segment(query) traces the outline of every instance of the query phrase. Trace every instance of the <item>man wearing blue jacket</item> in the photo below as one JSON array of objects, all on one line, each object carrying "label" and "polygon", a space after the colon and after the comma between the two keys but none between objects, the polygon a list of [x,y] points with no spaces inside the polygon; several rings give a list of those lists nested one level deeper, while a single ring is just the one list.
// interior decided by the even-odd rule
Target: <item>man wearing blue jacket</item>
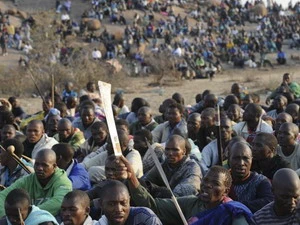
[{"label": "man wearing blue jacket", "polygon": [[66,143],[61,143],[54,145],[52,148],[53,150],[56,154],[57,161],[56,162],[58,167],[66,171],[68,177],[71,181],[72,183],[73,190],[76,189],[84,191],[89,190],[91,187],[90,178],[89,180],[89,175],[85,168],[81,165],[74,159],[73,160],[74,154],[74,150],[72,146],[70,144]]}]

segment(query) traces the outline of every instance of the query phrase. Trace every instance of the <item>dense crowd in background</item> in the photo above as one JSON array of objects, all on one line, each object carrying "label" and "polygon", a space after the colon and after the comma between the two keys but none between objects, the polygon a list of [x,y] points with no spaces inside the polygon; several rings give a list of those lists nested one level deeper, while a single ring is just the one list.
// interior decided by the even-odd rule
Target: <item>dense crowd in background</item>
[{"label": "dense crowd in background", "polygon": [[[230,65],[238,68],[251,67],[249,68],[263,67],[286,64],[287,58],[283,45],[289,44],[289,48],[299,48],[299,24],[298,20],[299,4],[289,5],[289,11],[285,10],[275,3],[270,7],[266,8],[260,1],[242,3],[236,0],[224,1],[219,4],[209,4],[203,8],[203,3],[195,3],[192,8],[190,3],[185,1],[173,2],[168,2],[129,0],[125,1],[95,0],[87,3],[88,9],[83,12],[81,18],[72,18],[72,1],[68,0],[56,1],[57,18],[54,23],[56,39],[53,44],[49,59],[51,63],[61,63],[68,66],[68,59],[75,48],[64,43],[68,36],[79,36],[85,41],[91,43],[98,42],[102,48],[96,48],[89,54],[89,58],[97,60],[122,59],[127,59],[133,64],[133,71],[136,75],[149,72],[148,68],[151,64],[147,59],[146,54],[160,54],[168,52],[172,56],[176,69],[181,72],[184,78],[195,78],[212,77],[222,70],[222,65]],[[2,50],[2,55],[7,55],[7,48],[13,48],[24,51],[19,63],[25,67],[33,57],[29,54],[35,48],[30,34],[35,25],[35,19],[31,16],[23,22],[21,27],[15,27],[10,22],[10,16],[5,12],[0,12],[0,42]],[[98,30],[101,26],[106,24],[117,24],[124,28],[124,32],[108,30],[104,28],[99,34]],[[185,7],[188,13],[184,15],[174,12],[173,7]],[[129,10],[135,10],[134,18],[129,18],[124,15]],[[250,22],[255,24],[255,28],[249,30],[245,27]],[[269,53],[277,53],[276,62],[269,57]],[[190,23],[194,19],[197,23]]]}]

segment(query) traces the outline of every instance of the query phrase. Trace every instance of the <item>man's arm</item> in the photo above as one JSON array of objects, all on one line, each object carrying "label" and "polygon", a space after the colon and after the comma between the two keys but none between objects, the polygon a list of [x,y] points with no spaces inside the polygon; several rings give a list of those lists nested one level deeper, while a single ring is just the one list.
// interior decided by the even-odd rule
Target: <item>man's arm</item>
[{"label": "man's arm", "polygon": [[64,180],[58,181],[57,181],[54,187],[53,188],[53,196],[51,197],[46,201],[39,205],[37,205],[39,208],[47,211],[53,215],[55,216],[57,215],[59,211],[64,197],[68,192],[72,191],[72,184],[70,180],[66,177],[65,180],[64,178],[60,178]]},{"label": "man's arm", "polygon": [[[173,224],[180,225],[182,224],[181,219],[174,204],[171,199],[160,199],[158,198],[154,199],[148,192],[145,188],[141,186],[138,180],[134,174],[133,170],[130,164],[125,157],[122,156],[116,160],[121,160],[125,165],[125,167],[119,167],[118,169],[122,174],[126,170],[128,175],[128,179],[129,189],[131,194],[131,198],[132,198],[134,202],[138,202],[140,206],[148,207],[154,211],[158,216],[161,220],[164,225],[169,224]],[[192,215],[191,214],[194,209],[190,208],[196,205],[197,197],[190,198],[185,197],[181,198],[178,198],[178,202],[186,218]]]}]

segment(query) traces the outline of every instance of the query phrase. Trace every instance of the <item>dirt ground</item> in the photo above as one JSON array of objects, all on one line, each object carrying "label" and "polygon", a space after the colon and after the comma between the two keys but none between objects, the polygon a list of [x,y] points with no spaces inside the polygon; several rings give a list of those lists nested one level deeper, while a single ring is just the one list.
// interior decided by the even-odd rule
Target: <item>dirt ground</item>
[{"label": "dirt ground", "polygon": [[[298,50],[289,50],[288,45],[284,45],[284,49],[287,53],[288,65],[282,66],[277,66],[273,69],[235,69],[230,66],[226,66],[226,70],[219,74],[211,81],[207,79],[192,80],[192,81],[187,80],[177,83],[169,82],[169,86],[157,87],[150,87],[148,84],[154,81],[155,76],[143,77],[127,77],[130,81],[131,85],[123,89],[126,97],[126,105],[130,106],[132,99],[136,97],[141,97],[146,99],[150,103],[156,114],[159,104],[166,98],[171,97],[173,93],[178,92],[184,96],[186,105],[193,105],[195,102],[195,94],[202,93],[205,89],[209,89],[219,96],[223,96],[229,93],[232,83],[237,82],[241,83],[250,92],[256,92],[260,93],[262,103],[263,103],[267,93],[279,85],[281,81],[283,73],[288,72],[292,75],[293,80],[300,83],[300,76],[299,72],[300,66],[300,61],[294,61],[290,60],[291,54],[296,55],[300,54]],[[19,0],[18,8],[31,12],[35,12],[38,10],[49,10],[54,8],[55,0]],[[31,98],[20,96],[21,103],[27,113],[31,114],[41,110],[42,101],[39,97],[35,98]],[[20,56],[20,52],[9,49],[9,55],[5,57],[0,56],[0,66],[9,67],[17,66],[17,61]],[[90,1],[78,0],[73,0],[73,4],[72,17],[79,18],[84,9],[89,7]],[[0,8],[3,10],[14,7],[11,1],[7,0],[0,1]],[[122,31],[124,29],[116,25],[107,25],[108,30],[113,29]],[[126,18],[133,18],[135,11],[126,12]],[[20,20],[16,18],[12,18],[15,25],[20,24]],[[275,63],[276,54],[271,54],[270,59]],[[184,15],[183,9],[175,8],[178,12]],[[113,91],[119,89],[118,87],[113,87]],[[82,84],[81,89],[86,85]],[[37,93],[34,89],[32,93]]]}]

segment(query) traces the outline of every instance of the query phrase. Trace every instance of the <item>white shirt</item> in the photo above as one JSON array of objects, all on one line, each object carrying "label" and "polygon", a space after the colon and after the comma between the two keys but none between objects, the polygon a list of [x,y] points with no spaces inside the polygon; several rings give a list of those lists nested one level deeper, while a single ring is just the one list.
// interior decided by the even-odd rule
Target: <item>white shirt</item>
[{"label": "white shirt", "polygon": [[64,21],[70,20],[70,18],[68,14],[62,14],[61,16],[61,20]]},{"label": "white shirt", "polygon": [[98,50],[95,51],[95,49],[92,53],[92,57],[95,59],[101,59],[102,55],[100,51]]}]

